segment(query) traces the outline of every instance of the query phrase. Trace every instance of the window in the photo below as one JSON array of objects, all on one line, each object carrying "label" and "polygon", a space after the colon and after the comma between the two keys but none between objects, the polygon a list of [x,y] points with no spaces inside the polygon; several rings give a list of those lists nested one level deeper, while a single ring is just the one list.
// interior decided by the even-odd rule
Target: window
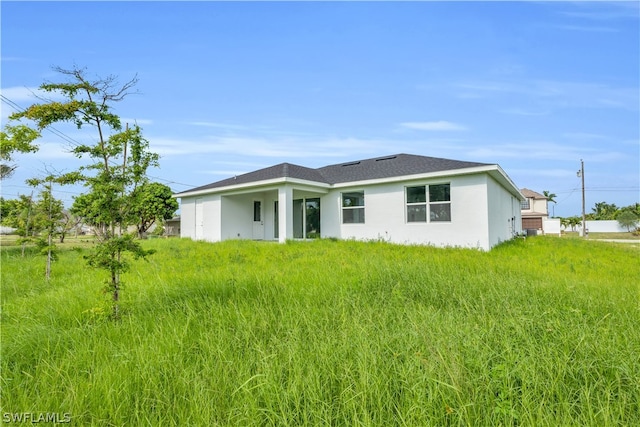
[{"label": "window", "polygon": [[447,222],[451,220],[450,184],[440,184],[436,185],[406,187],[407,222],[427,222],[427,216],[430,222]]},{"label": "window", "polygon": [[530,210],[530,198],[529,200],[528,198],[522,201],[521,202],[521,210]]},{"label": "window", "polygon": [[359,192],[354,192],[342,193],[342,210],[343,224],[361,223],[365,223],[364,194],[364,190]]},{"label": "window", "polygon": [[426,191],[426,186],[420,186],[418,187],[407,187],[406,191],[407,193],[407,222],[426,222],[427,214]]},{"label": "window", "polygon": [[450,184],[442,184],[438,185],[429,185],[429,199],[430,221],[442,221],[446,222],[451,221],[450,187]]},{"label": "window", "polygon": [[259,201],[254,201],[254,222],[262,221],[261,220],[261,202]]}]

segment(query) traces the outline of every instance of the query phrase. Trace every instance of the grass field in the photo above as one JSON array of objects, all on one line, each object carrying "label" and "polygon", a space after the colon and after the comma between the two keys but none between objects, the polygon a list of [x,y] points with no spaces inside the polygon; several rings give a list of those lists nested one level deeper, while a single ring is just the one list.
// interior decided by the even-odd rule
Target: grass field
[{"label": "grass field", "polygon": [[83,247],[62,250],[49,283],[44,280],[44,258],[30,252],[22,259],[19,247],[2,247],[1,416],[19,413],[68,413],[72,425],[239,426],[448,426],[627,426],[640,425],[640,251],[637,245],[619,245],[581,240],[537,237],[512,241],[488,252],[344,241],[291,242],[285,245],[240,241],[211,244],[178,239],[154,239],[143,244],[158,251],[146,261],[138,261],[124,279],[120,321],[110,320],[109,300],[101,292],[104,273],[85,268]]}]

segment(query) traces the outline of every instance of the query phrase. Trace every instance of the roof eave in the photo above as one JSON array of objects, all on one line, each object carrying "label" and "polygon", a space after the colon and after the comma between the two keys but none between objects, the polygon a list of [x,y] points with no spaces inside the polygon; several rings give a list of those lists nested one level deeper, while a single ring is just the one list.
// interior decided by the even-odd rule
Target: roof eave
[{"label": "roof eave", "polygon": [[246,192],[253,189],[262,189],[266,187],[276,186],[286,184],[300,185],[325,190],[322,192],[328,192],[331,185],[327,183],[288,177],[279,177],[279,178],[257,181],[234,185],[228,185],[194,191],[189,191],[173,194],[172,197],[176,198],[200,196],[204,195],[228,193],[239,193]]},{"label": "roof eave", "polygon": [[495,164],[488,165],[484,165],[458,169],[453,169],[431,172],[409,175],[403,175],[384,178],[337,183],[333,185],[333,188],[341,188],[357,186],[371,185],[425,179],[442,178],[446,177],[468,175],[482,173],[488,173],[499,182],[512,194],[521,201],[526,199],[520,192],[518,188],[499,165]]}]

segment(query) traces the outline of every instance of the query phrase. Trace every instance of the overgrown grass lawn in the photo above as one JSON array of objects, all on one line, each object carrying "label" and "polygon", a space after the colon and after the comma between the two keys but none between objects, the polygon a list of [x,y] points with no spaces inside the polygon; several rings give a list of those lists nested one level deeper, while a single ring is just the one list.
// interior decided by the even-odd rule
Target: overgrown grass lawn
[{"label": "overgrown grass lawn", "polygon": [[146,262],[138,260],[124,277],[120,321],[110,320],[110,301],[101,291],[105,273],[85,267],[86,249],[63,250],[54,266],[50,283],[44,282],[44,258],[32,253],[21,259],[20,248],[2,248],[1,413],[69,413],[72,425],[121,426],[319,426],[435,426],[458,425],[481,426],[640,426],[640,251],[636,248],[582,240],[538,237],[510,242],[487,252],[371,243],[320,241],[279,244],[236,241],[213,244],[175,239],[153,239],[143,244],[158,251]]}]

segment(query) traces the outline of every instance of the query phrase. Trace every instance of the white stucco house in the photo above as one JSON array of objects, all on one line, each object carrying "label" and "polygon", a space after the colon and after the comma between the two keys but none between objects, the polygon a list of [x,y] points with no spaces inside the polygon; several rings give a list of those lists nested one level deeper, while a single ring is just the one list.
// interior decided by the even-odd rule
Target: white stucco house
[{"label": "white stucco house", "polygon": [[488,250],[522,231],[520,203],[525,198],[499,165],[445,159],[406,154],[388,156],[331,165],[315,169],[288,163],[283,163],[174,194],[180,200],[181,212],[180,236],[188,238],[214,242],[229,239],[248,239],[281,241],[319,237],[327,238],[372,240],[382,239],[393,243],[468,247]]}]

